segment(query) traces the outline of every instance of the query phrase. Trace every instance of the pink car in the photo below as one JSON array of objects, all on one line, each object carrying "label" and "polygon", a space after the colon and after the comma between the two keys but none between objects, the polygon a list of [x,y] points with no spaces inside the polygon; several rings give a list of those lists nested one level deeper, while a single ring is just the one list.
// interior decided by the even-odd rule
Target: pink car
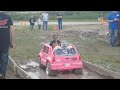
[{"label": "pink car", "polygon": [[60,45],[62,46],[56,46],[53,50],[52,47],[48,44],[44,44],[44,46],[42,50],[40,51],[39,56],[39,64],[41,69],[46,69],[46,74],[50,76],[57,75],[57,72],[60,71],[65,71],[67,70],[72,71],[76,74],[82,74],[83,63],[82,62],[80,55],[77,50],[75,46],[71,44],[67,45],[63,44]]}]

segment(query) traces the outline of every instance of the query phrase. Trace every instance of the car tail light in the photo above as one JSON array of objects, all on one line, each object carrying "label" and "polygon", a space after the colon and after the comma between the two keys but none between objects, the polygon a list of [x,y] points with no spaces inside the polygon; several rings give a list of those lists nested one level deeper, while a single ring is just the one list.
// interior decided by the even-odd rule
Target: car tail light
[{"label": "car tail light", "polygon": [[55,62],[55,57],[53,57],[53,62]]},{"label": "car tail light", "polygon": [[77,60],[77,58],[75,57],[73,57],[72,60]]}]

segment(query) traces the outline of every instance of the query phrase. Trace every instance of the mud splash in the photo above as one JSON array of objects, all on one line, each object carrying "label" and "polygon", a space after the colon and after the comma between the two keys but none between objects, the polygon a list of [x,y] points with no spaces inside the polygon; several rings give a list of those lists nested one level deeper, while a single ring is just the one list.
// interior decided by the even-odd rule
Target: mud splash
[{"label": "mud splash", "polygon": [[33,61],[29,61],[26,65],[18,65],[27,72],[29,76],[30,76],[34,79],[39,79],[39,73],[37,67],[38,69],[39,65],[38,63]]}]

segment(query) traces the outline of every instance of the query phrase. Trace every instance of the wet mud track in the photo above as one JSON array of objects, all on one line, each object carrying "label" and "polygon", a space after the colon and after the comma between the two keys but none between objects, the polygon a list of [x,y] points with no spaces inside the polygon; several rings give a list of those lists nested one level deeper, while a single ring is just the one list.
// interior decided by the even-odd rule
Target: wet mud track
[{"label": "wet mud track", "polygon": [[36,79],[105,79],[96,73],[89,70],[85,68],[83,70],[83,74],[81,75],[77,75],[73,73],[70,71],[62,72],[58,72],[57,76],[48,76],[45,71],[44,69],[40,69],[39,66],[40,65],[36,62],[29,62],[25,65],[20,65],[22,69],[24,69],[28,74],[29,75],[33,78]]},{"label": "wet mud track", "polygon": [[23,79],[21,77],[17,76],[14,75],[14,72],[9,66],[6,73],[6,79]]}]

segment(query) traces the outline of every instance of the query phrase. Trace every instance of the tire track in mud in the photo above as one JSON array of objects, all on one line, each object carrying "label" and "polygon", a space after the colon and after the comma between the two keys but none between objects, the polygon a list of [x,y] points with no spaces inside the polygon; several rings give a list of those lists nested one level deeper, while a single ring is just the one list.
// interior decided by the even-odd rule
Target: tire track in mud
[{"label": "tire track in mud", "polygon": [[9,66],[8,69],[6,73],[6,79],[23,79],[21,77],[17,76],[15,76],[13,71]]},{"label": "tire track in mud", "polygon": [[63,72],[58,72],[57,76],[52,76],[52,77],[47,75],[45,71],[45,70],[39,68],[39,66],[38,62],[32,61],[28,62],[27,63],[23,65],[19,65],[20,67],[26,71],[29,75],[35,79],[104,79],[104,78],[97,74],[85,68],[83,70],[83,74],[81,75],[76,75],[73,73],[69,71]]}]

